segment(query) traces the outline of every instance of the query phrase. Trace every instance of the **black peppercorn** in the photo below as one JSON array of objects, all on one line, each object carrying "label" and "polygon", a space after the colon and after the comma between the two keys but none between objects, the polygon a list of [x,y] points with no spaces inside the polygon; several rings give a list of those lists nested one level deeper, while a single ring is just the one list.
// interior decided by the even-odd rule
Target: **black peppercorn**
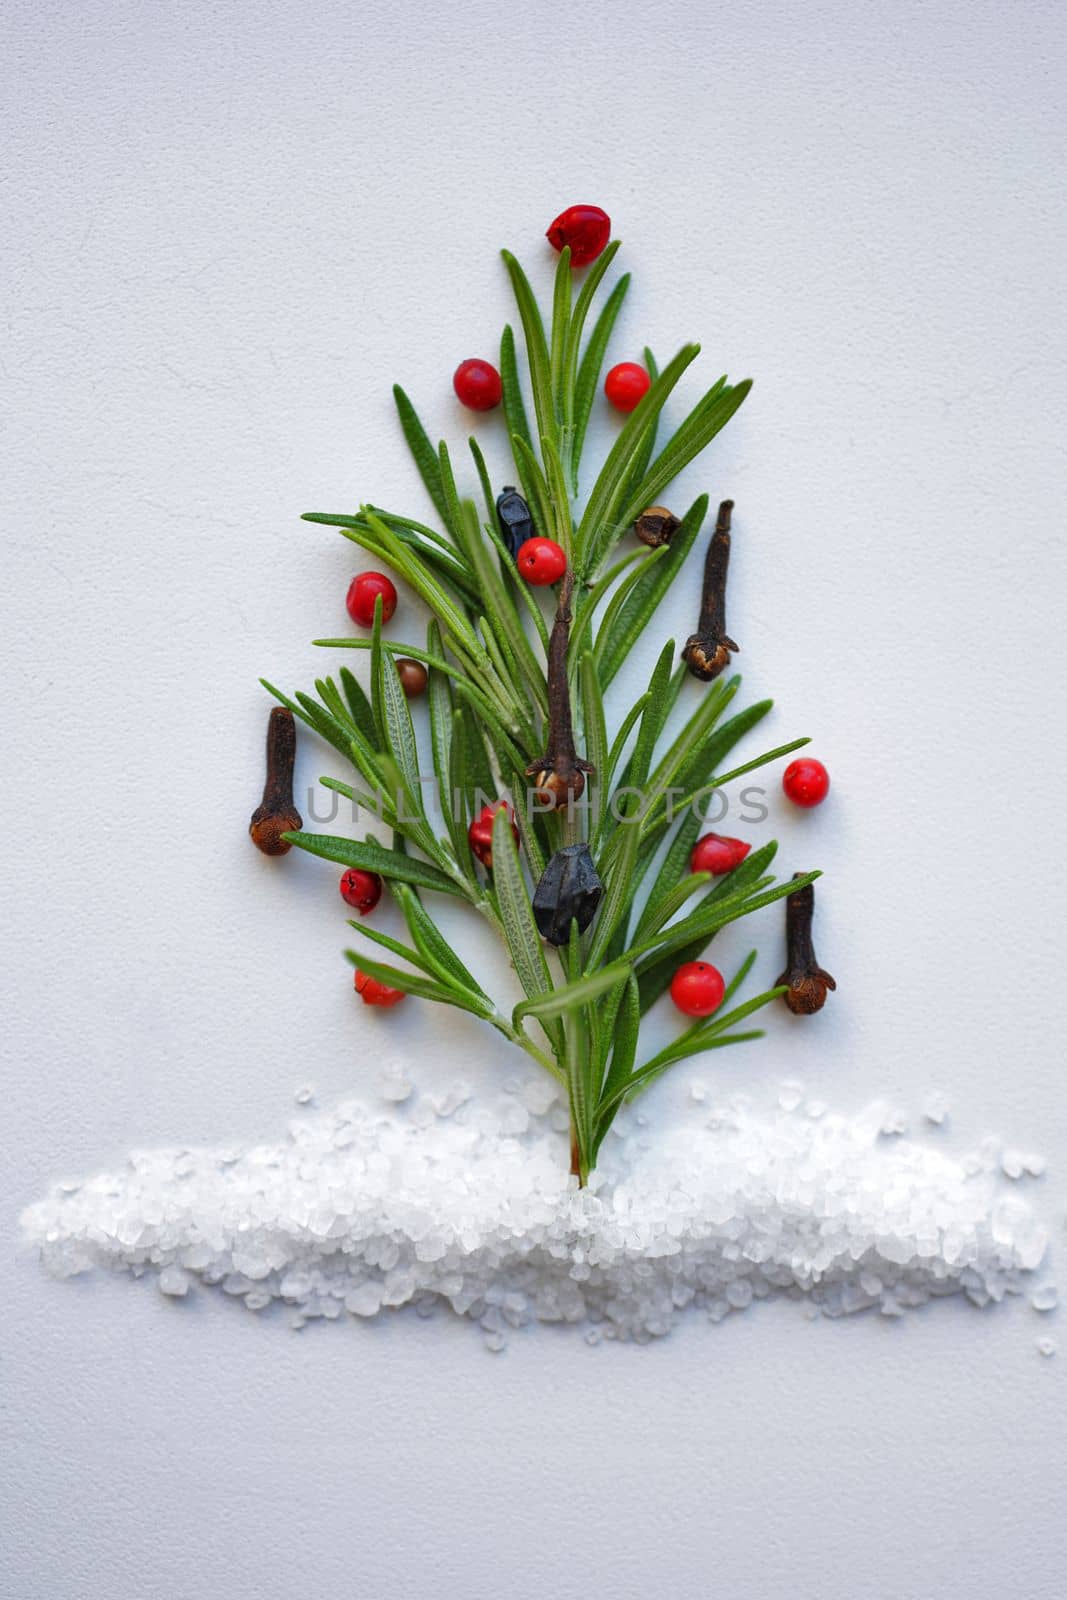
[{"label": "black peppercorn", "polygon": [[524,499],[513,486],[505,486],[496,503],[497,516],[503,541],[512,556],[516,557],[519,549],[523,543],[534,536],[534,527],[529,507]]},{"label": "black peppercorn", "polygon": [[572,920],[576,921],[580,932],[584,932],[592,921],[602,896],[603,886],[595,868],[588,846],[584,843],[564,847],[557,851],[550,860],[535,889],[532,906],[535,922],[543,938],[557,947],[569,941]]}]

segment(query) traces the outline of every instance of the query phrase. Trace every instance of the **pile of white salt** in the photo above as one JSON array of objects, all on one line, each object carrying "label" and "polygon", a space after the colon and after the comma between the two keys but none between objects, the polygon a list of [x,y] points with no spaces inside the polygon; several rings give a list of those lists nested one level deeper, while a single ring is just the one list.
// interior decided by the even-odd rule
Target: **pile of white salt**
[{"label": "pile of white salt", "polygon": [[681,1314],[701,1313],[713,1323],[760,1300],[783,1296],[830,1317],[872,1308],[890,1318],[937,1297],[961,1294],[980,1307],[1021,1291],[1046,1254],[1047,1234],[1024,1197],[1008,1184],[994,1141],[968,1156],[952,1156],[933,1142],[886,1135],[893,1122],[882,1105],[847,1118],[785,1091],[771,1115],[757,1115],[742,1098],[719,1104],[696,1085],[687,1124],[665,1134],[626,1111],[606,1141],[591,1186],[580,1192],[566,1171],[566,1114],[549,1079],[534,1079],[488,1101],[474,1100],[466,1084],[418,1095],[394,1072],[372,1097],[302,1114],[279,1143],[227,1149],[168,1148],[131,1153],[123,1169],[57,1186],[21,1220],[49,1270],[60,1277],[98,1267],[152,1277],[166,1296],[184,1296],[197,1285],[213,1286],[257,1312],[281,1303],[296,1327],[311,1319],[371,1318],[404,1307],[424,1316],[447,1310],[477,1323],[491,1349],[502,1349],[510,1330],[545,1322],[581,1326],[587,1339],[647,1340],[668,1333]]}]

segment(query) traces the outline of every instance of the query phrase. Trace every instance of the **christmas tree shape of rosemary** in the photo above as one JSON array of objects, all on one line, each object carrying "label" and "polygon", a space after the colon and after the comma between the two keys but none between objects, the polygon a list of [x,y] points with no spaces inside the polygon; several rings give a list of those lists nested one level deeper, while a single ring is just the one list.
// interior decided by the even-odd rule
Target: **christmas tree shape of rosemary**
[{"label": "christmas tree shape of rosemary", "polygon": [[[412,996],[458,1008],[486,1021],[560,1082],[570,1107],[572,1170],[583,1185],[620,1106],[685,1057],[762,1036],[743,1024],[783,988],[736,1000],[757,956],[752,951],[729,980],[722,1006],[645,1060],[640,1053],[641,1021],[682,963],[699,959],[715,932],[809,883],[817,874],[776,881],[769,871],[778,846],[770,841],[718,880],[689,868],[703,797],[809,742],[801,738],[731,767],[731,751],[772,709],[770,699],[731,712],[741,682],[736,674],[698,685],[670,640],[656,662],[647,688],[609,735],[603,697],[668,592],[705,522],[709,499],[703,494],[687,511],[669,542],[615,554],[618,541],[732,418],[751,386],[719,378],[665,443],[656,439],[662,409],[700,349],[686,344],[660,373],[646,350],[652,386],[619,430],[580,513],[576,505],[583,448],[609,338],[629,285],[628,273],[614,283],[585,336],[595,300],[619,246],[615,240],[586,272],[576,297],[568,249],[560,254],[548,330],[524,270],[509,252],[502,252],[518,306],[535,427],[529,421],[514,330],[505,326],[500,349],[503,407],[517,481],[530,509],[535,533],[555,540],[566,554],[571,618],[563,667],[577,745],[590,769],[580,802],[551,812],[529,805],[530,769],[545,755],[550,729],[550,624],[502,539],[489,472],[476,440],[468,441],[486,513],[460,494],[448,445],[433,447],[404,390],[394,389],[402,429],[438,518],[435,528],[369,504],[354,515],[308,514],[306,520],[334,527],[408,583],[432,613],[425,649],[383,638],[380,600],[371,637],[317,640],[323,646],[370,651],[370,695],[346,667],[291,700],[265,681],[266,689],[355,766],[354,785],[323,777],[322,784],[375,814],[392,832],[392,845],[296,830],[285,837],[313,855],[382,875],[403,913],[411,943],[405,944],[358,920],[350,926],[392,960],[346,952],[363,973]],[[586,843],[604,889],[592,923],[553,949],[539,935],[531,903],[534,888],[559,849]],[[504,943],[525,997],[506,1015],[459,958],[427,909],[438,894],[468,902]],[[429,807],[415,726],[394,663],[398,656],[425,663],[435,808]],[[511,799],[520,845],[503,810],[493,820],[491,869],[472,855],[467,828],[486,799]],[[695,693],[693,708],[678,729],[668,729],[685,687]]]}]

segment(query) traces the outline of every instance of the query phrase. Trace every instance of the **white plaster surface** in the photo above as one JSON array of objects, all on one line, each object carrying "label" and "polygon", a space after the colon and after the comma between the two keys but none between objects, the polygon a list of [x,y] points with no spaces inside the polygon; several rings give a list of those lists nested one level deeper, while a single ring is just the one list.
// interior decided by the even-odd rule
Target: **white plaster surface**
[{"label": "white plaster surface", "polygon": [[[809,732],[836,781],[821,812],[774,819],[787,866],[823,866],[818,947],[840,990],[814,1023],[773,1018],[769,1041],[661,1083],[645,1108],[666,1125],[696,1077],[769,1095],[785,1073],[842,1110],[884,1094],[914,1114],[939,1089],[951,1116],[922,1136],[971,1143],[991,1131],[1050,1160],[1029,1191],[1059,1234],[1064,1210],[1063,751],[1063,18],[1051,4],[523,6],[131,4],[6,5],[3,57],[6,313],[2,336],[5,865],[0,1420],[0,1594],[13,1600],[143,1600],[340,1593],[366,1600],[487,1593],[557,1600],[727,1596],[730,1600],[1059,1598],[1064,1572],[1065,1358],[1037,1355],[1060,1315],[946,1304],[891,1326],[866,1317],[809,1325],[774,1305],[717,1328],[693,1321],[660,1347],[591,1349],[541,1334],[492,1359],[460,1327],[415,1321],[296,1334],[203,1297],[176,1306],[128,1281],[49,1282],[16,1246],[16,1213],[55,1177],[113,1164],[132,1145],[276,1136],[306,1082],[323,1105],[368,1082],[393,1047],[489,1086],[476,1024],[411,1005],[379,1019],[354,1006],[331,870],[312,859],[258,859],[243,832],[258,780],[265,703],[256,675],[301,686],[326,664],[309,639],[342,629],[351,547],[296,520],[301,509],[420,505],[391,411],[389,384],[403,380],[434,429],[464,437],[448,378],[458,358],[491,351],[509,306],[494,248],[508,243],[548,282],[540,231],[568,200],[605,203],[636,279],[613,348],[618,358],[701,338],[703,377],[755,375],[754,395],[685,487],[738,500],[732,612],[749,694],[775,693],[774,736]],[[334,767],[305,741],[301,782]],[[764,925],[763,975],[778,971],[774,920]],[[500,462],[496,423],[476,432]]]}]

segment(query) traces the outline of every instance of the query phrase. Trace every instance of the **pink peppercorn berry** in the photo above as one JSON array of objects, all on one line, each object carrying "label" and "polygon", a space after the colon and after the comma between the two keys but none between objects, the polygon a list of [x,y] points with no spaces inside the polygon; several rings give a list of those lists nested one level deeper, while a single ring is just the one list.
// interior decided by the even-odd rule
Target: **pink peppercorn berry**
[{"label": "pink peppercorn berry", "polygon": [[405,992],[391,987],[357,969],[354,975],[354,986],[364,1004],[383,1008],[391,1008],[406,998]]},{"label": "pink peppercorn berry", "polygon": [[557,583],[566,570],[567,559],[562,547],[554,541],[543,537],[535,537],[525,541],[519,548],[516,558],[517,569],[530,585],[537,586],[547,586]]},{"label": "pink peppercorn berry", "polygon": [[740,864],[750,852],[751,846],[746,841],[710,833],[699,838],[692,852],[690,863],[692,872],[709,872],[717,876],[728,873]]},{"label": "pink peppercorn berry", "polygon": [[671,982],[670,993],[675,1006],[686,1015],[700,1018],[708,1016],[715,1012],[722,1003],[725,992],[725,982],[719,970],[705,962],[697,961],[683,964],[676,972]]},{"label": "pink peppercorn berry", "polygon": [[600,255],[609,241],[611,228],[610,218],[599,206],[585,204],[576,204],[568,207],[552,222],[546,232],[546,236],[557,253],[569,246],[571,265],[577,267],[588,265]]},{"label": "pink peppercorn berry", "polygon": [[629,413],[633,411],[650,388],[651,380],[647,369],[635,363],[626,362],[615,365],[607,374],[604,386],[604,393],[611,405],[620,412]]},{"label": "pink peppercorn berry", "polygon": [[488,362],[479,358],[470,358],[461,362],[453,376],[453,386],[457,397],[464,406],[476,411],[485,411],[493,409],[500,403],[502,396],[502,383],[500,373]]},{"label": "pink peppercorn berry", "polygon": [[383,887],[382,879],[378,874],[351,867],[342,874],[339,883],[339,891],[346,904],[359,912],[360,916],[365,916],[376,907],[381,898]]},{"label": "pink peppercorn berry", "polygon": [[371,571],[358,574],[352,580],[347,591],[346,606],[351,619],[360,626],[373,627],[376,600],[380,595],[382,599],[382,620],[387,623],[395,612],[397,604],[397,591],[391,580],[384,574]]},{"label": "pink peppercorn berry", "polygon": [[783,791],[793,803],[803,808],[812,808],[824,802],[830,788],[830,776],[825,766],[814,758],[802,758],[792,762],[785,770],[782,780]]}]

